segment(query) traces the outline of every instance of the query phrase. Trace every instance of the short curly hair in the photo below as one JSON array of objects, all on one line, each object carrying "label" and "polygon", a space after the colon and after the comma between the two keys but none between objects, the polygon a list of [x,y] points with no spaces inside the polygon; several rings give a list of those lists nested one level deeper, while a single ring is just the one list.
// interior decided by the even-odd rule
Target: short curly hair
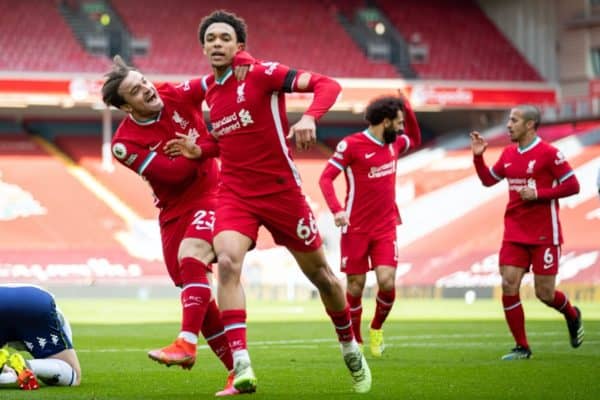
[{"label": "short curly hair", "polygon": [[223,10],[217,10],[202,19],[199,25],[198,34],[200,42],[203,46],[205,41],[204,37],[208,27],[214,23],[225,23],[231,26],[234,30],[236,34],[238,43],[246,43],[247,29],[245,21],[240,17],[233,13]]},{"label": "short curly hair", "polygon": [[365,113],[365,120],[372,125],[378,125],[386,118],[392,120],[396,118],[398,111],[404,112],[405,109],[403,100],[397,97],[389,96],[377,98],[371,101],[367,107]]}]

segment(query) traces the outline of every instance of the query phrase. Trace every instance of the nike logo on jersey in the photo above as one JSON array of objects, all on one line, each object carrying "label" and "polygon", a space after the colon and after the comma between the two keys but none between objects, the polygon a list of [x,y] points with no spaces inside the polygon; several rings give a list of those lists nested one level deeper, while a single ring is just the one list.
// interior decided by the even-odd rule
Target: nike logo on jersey
[{"label": "nike logo on jersey", "polygon": [[304,242],[306,246],[310,245],[313,241],[314,242],[317,236],[316,235],[314,236],[310,239],[309,240],[305,240]]},{"label": "nike logo on jersey", "polygon": [[504,168],[508,168],[512,163],[504,163]]},{"label": "nike logo on jersey", "polygon": [[160,145],[163,142],[161,141],[157,143],[157,144],[153,146],[149,146],[149,150],[151,151],[155,151]]},{"label": "nike logo on jersey", "polygon": [[544,267],[544,271],[545,270],[549,269],[553,267],[553,264],[544,264],[543,269]]},{"label": "nike logo on jersey", "polygon": [[365,159],[369,159],[375,155],[375,152],[371,152],[373,153],[369,153],[365,154]]}]

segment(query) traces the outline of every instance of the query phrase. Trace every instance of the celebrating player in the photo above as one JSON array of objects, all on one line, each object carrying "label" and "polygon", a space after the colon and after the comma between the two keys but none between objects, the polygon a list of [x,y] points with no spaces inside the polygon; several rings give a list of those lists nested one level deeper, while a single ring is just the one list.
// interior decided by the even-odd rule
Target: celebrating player
[{"label": "celebrating player", "polygon": [[[51,293],[35,285],[4,284],[0,286],[0,354],[0,384],[11,384],[16,382],[22,390],[34,390],[39,388],[38,379],[48,385],[67,386],[76,386],[80,384],[82,375],[78,357],[73,347],[72,332],[68,321],[56,305],[54,297]],[[6,344],[18,350],[27,350],[34,358],[26,361],[21,354],[16,352],[12,354],[4,347]]]},{"label": "celebrating player", "polygon": [[[398,157],[419,145],[421,140],[420,130],[415,116],[408,101],[393,97],[384,97],[373,100],[367,107],[365,118],[370,124],[364,131],[352,134],[340,141],[322,174],[319,183],[325,199],[334,217],[335,224],[342,228],[341,245],[341,269],[347,276],[347,300],[349,304],[354,335],[358,342],[362,343],[361,327],[362,305],[362,295],[366,280],[366,273],[371,269],[375,271],[378,287],[375,313],[370,326],[370,348],[373,356],[380,357],[384,349],[382,326],[392,308],[395,298],[395,275],[398,259],[396,240],[396,226],[401,222],[395,199],[396,175],[396,161]],[[341,206],[335,194],[333,181],[344,170],[346,181],[346,193],[345,208]],[[406,134],[402,128],[406,125]]]},{"label": "celebrating player", "polygon": [[534,106],[520,105],[511,110],[507,126],[513,145],[507,146],[492,168],[487,167],[482,156],[488,144],[478,132],[471,132],[471,145],[477,174],[485,186],[491,186],[506,178],[508,182],[509,198],[504,217],[504,236],[499,255],[500,272],[502,277],[502,299],[505,317],[517,345],[501,359],[505,360],[528,359],[532,354],[525,332],[525,318],[519,295],[522,278],[531,266],[534,276],[535,293],[539,300],[563,314],[566,319],[572,348],[579,347],[583,341],[584,333],[580,309],[572,306],[565,294],[555,288],[559,264],[561,246],[563,240],[560,222],[558,217],[559,209],[558,199],[579,193],[579,184],[574,172],[562,153],[551,145],[541,140],[536,132],[540,122],[540,113]]},{"label": "celebrating player", "polygon": [[[209,275],[214,257],[212,239],[218,167],[214,159],[192,161],[182,157],[172,158],[164,154],[163,146],[169,139],[182,136],[193,142],[208,134],[199,108],[194,104],[185,101],[185,93],[191,90],[188,84],[175,85],[165,84],[157,88],[139,72],[126,65],[120,57],[116,55],[112,71],[108,73],[102,91],[104,102],[125,111],[128,115],[119,126],[112,141],[112,154],[119,162],[137,173],[151,185],[155,196],[155,205],[160,209],[159,220],[165,262],[170,276],[176,286],[181,287],[182,322],[180,333],[174,343],[164,348],[150,351],[148,355],[153,360],[168,365],[179,365],[187,370],[194,365],[199,331],[203,334],[212,350],[221,360],[229,372],[233,370],[233,359],[225,334],[220,312],[211,294]],[[231,372],[226,388],[217,395],[235,394],[232,384],[233,376]]]},{"label": "celebrating player", "polygon": [[[231,67],[234,54],[246,45],[246,27],[244,21],[233,14],[222,11],[216,11],[202,20],[199,29],[199,39],[213,69],[213,73],[190,85],[195,88],[190,93],[198,104],[205,100],[209,106],[213,140],[198,147],[181,140],[171,142],[168,151],[181,152],[190,157],[209,156],[219,153],[222,166],[216,213],[214,245],[218,260],[218,298],[229,342],[233,352],[235,369],[234,386],[243,393],[256,391],[257,380],[251,365],[246,338],[246,313],[245,296],[240,280],[243,261],[246,252],[254,246],[260,225],[264,225],[272,234],[276,243],[288,248],[304,273],[318,289],[323,303],[335,327],[342,350],[343,357],[353,379],[354,391],[369,392],[371,385],[370,370],[353,335],[349,311],[342,286],[327,264],[314,217],[301,190],[299,174],[292,160],[286,137],[295,136],[297,146],[302,149],[309,148],[316,140],[315,121],[325,114],[334,103],[340,91],[340,85],[330,78],[311,72],[293,69],[277,62],[254,63],[243,82],[232,79]],[[297,123],[288,128],[285,105],[285,92],[314,92],[314,98],[309,108]]]}]

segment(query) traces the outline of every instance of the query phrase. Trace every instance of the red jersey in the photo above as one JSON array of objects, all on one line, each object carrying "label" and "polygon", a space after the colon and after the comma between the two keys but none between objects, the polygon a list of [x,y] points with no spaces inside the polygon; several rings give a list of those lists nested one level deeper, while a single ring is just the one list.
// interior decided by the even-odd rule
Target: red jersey
[{"label": "red jersey", "polygon": [[[576,193],[579,189],[574,172],[562,153],[558,149],[536,137],[531,144],[524,148],[514,145],[509,146],[504,149],[499,159],[489,171],[491,175],[498,181],[506,178],[508,182],[509,198],[504,217],[505,228],[504,233],[504,241],[528,244],[549,244],[558,245],[563,243],[562,232],[559,217],[559,207],[558,196],[551,196],[545,195],[572,176],[577,186],[575,192],[565,193],[568,195]],[[518,191],[527,186],[536,189],[538,196],[537,200],[530,201],[522,200]]]},{"label": "red jersey", "polygon": [[[392,229],[401,222],[395,199],[396,177],[396,165],[398,157],[415,145],[407,135],[399,135],[394,143],[386,144],[375,137],[367,129],[361,132],[350,135],[338,143],[335,152],[328,162],[332,166],[345,173],[346,189],[345,209],[349,217],[348,232],[365,232],[369,233]],[[328,206],[334,214],[342,210],[335,197],[325,196]]]},{"label": "red jersey", "polygon": [[159,221],[163,223],[179,216],[197,205],[197,203],[215,195],[218,176],[218,167],[213,157],[201,161],[189,160],[183,157],[171,158],[164,154],[163,147],[168,140],[179,137],[175,133],[185,134],[196,140],[209,135],[197,105],[186,100],[191,89],[189,82],[176,86],[165,84],[156,89],[164,104],[164,107],[157,118],[149,121],[139,122],[129,116],[122,121],[112,140],[112,154],[119,162],[143,177],[151,185],[155,198],[155,204],[160,210]]},{"label": "red jersey", "polygon": [[[285,92],[297,91],[296,77],[300,72],[275,62],[254,63],[243,81],[236,80],[231,70],[217,81],[213,75],[202,77],[202,94],[194,94],[197,102],[205,99],[210,110],[211,132],[218,145],[218,151],[221,162],[221,186],[243,198],[268,195],[300,186],[300,175],[291,157],[287,136],[289,129],[285,105]],[[328,109],[333,103],[339,92],[339,85],[331,79],[313,73],[307,92],[315,89],[314,107],[317,97],[317,91],[325,94],[322,108]],[[197,83],[191,82],[193,88]],[[203,145],[203,152],[207,154]],[[318,82],[315,86],[312,81]]]}]

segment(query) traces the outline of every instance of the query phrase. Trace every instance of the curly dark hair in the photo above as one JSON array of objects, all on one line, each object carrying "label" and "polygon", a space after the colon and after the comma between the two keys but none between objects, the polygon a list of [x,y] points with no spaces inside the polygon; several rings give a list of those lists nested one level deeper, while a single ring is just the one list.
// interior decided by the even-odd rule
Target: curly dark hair
[{"label": "curly dark hair", "polygon": [[245,21],[240,17],[233,13],[223,10],[217,10],[212,13],[201,20],[198,31],[198,36],[201,44],[204,45],[204,38],[206,31],[211,24],[216,23],[225,23],[231,26],[234,30],[236,34],[238,43],[246,43],[247,29]]},{"label": "curly dark hair", "polygon": [[102,87],[102,96],[104,104],[115,106],[113,107],[119,108],[126,103],[125,99],[118,92],[119,87],[124,79],[126,78],[130,71],[137,70],[134,68],[127,65],[120,55],[114,55],[113,61],[112,70],[106,74],[105,73],[106,79]]},{"label": "curly dark hair", "polygon": [[399,110],[404,112],[404,102],[401,98],[390,96],[386,96],[377,98],[371,101],[367,107],[365,113],[365,120],[372,125],[378,125],[386,118],[392,120],[396,118]]}]

